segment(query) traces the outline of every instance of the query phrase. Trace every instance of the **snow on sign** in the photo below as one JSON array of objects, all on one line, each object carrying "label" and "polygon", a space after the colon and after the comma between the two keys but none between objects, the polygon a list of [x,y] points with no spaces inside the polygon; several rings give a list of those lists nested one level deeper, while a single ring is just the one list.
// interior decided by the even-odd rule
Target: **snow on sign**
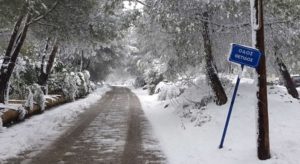
[{"label": "snow on sign", "polygon": [[255,68],[259,66],[258,65],[260,60],[261,55],[262,55],[260,51],[254,48],[237,44],[232,44],[231,53],[230,51],[229,61]]}]

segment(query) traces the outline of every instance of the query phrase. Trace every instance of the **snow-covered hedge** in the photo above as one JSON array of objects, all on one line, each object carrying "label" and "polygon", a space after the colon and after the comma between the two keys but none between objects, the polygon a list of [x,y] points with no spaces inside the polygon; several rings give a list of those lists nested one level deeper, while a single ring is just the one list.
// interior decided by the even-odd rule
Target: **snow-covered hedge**
[{"label": "snow-covered hedge", "polygon": [[67,73],[69,72],[65,71],[63,73],[52,75],[51,79],[49,83],[49,93],[52,94],[62,94],[74,101],[76,97],[81,97],[85,96],[89,93],[96,89],[96,85],[92,82],[90,80],[90,75],[89,71],[85,70],[81,72],[73,72]]},{"label": "snow-covered hedge", "polygon": [[[74,97],[69,94],[73,94],[76,96],[84,96],[91,92],[93,89],[90,82],[90,73],[85,70],[81,72],[75,72],[73,73],[68,71],[66,67],[61,63],[56,61],[53,66],[52,71],[47,82],[48,86],[44,89],[50,94],[61,94],[65,93],[71,97]],[[9,99],[26,99],[29,94],[28,88],[31,88],[34,84],[38,82],[38,78],[40,74],[41,62],[30,58],[25,56],[26,57],[18,57],[16,66],[10,80],[9,89]],[[67,87],[67,90],[71,90],[71,93],[68,93],[68,91],[64,92],[65,87]],[[2,63],[0,59],[0,65]]]}]

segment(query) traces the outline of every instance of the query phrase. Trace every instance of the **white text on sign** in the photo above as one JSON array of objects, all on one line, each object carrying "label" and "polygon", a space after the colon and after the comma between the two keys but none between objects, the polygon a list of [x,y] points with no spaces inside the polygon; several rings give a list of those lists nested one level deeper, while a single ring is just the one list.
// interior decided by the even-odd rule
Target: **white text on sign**
[{"label": "white text on sign", "polygon": [[250,57],[246,57],[238,54],[235,54],[235,58],[247,61],[252,62],[253,60],[254,59]]},{"label": "white text on sign", "polygon": [[238,52],[242,54],[252,56],[253,54],[253,52],[252,51],[242,50],[244,49],[239,49]]}]

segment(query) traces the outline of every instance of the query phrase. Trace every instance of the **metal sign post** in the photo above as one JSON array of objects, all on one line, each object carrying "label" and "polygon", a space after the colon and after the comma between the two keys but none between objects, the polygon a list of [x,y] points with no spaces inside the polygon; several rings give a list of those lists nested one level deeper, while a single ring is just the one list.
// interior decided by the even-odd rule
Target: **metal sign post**
[{"label": "metal sign post", "polygon": [[[236,83],[233,94],[231,102],[228,113],[226,120],[225,126],[223,132],[220,145],[219,144],[219,149],[223,148],[223,144],[225,139],[226,134],[230,119],[232,111],[236,96],[240,81],[240,76],[238,75]],[[241,65],[242,70],[243,72],[244,65]]]},{"label": "metal sign post", "polygon": [[[236,44],[232,44],[231,50],[229,58],[229,61],[237,63],[241,65],[242,70],[243,72],[244,65],[255,68],[258,67],[261,55],[260,51],[256,49],[249,47],[241,45]],[[227,116],[224,129],[222,135],[221,141],[219,147],[219,149],[223,148],[223,146],[229,123],[233,107],[238,89],[241,77],[238,75],[235,87],[232,98],[231,102]]]}]

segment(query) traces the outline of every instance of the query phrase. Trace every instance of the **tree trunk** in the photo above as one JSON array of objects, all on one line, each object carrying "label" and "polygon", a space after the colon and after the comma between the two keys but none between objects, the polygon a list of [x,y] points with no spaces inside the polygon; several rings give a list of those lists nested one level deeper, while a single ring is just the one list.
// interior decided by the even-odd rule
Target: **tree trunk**
[{"label": "tree trunk", "polygon": [[47,88],[46,84],[41,84],[43,80],[41,78],[42,75],[43,77],[42,73],[43,75],[45,71],[44,70],[46,66],[45,63],[46,58],[49,47],[50,37],[47,38],[47,39],[45,48],[42,53],[41,66],[39,72],[38,83],[41,87],[41,88],[45,95],[46,93],[47,95],[46,90],[47,92],[46,86]]},{"label": "tree trunk", "polygon": [[23,28],[21,30],[21,25],[25,16],[26,15],[21,15],[17,21],[10,39],[9,45],[8,45],[3,63],[1,67],[0,73],[0,103],[4,103],[5,101],[5,92],[7,89],[9,80],[13,72],[17,58],[24,42],[27,34],[28,28],[29,27],[28,23],[30,20],[30,16],[28,13],[24,22]]},{"label": "tree trunk", "polygon": [[46,88],[48,78],[50,73],[51,73],[51,68],[52,70],[53,65],[58,49],[58,43],[59,42],[55,41],[54,46],[51,53],[49,57],[49,59],[47,63],[46,69],[44,72],[44,68],[41,68],[41,72],[39,77],[38,80],[38,84],[42,86],[43,86],[43,91],[45,94],[45,86]]},{"label": "tree trunk", "polygon": [[91,62],[91,59],[84,59],[82,60],[87,60],[82,64],[86,63],[84,67],[83,66],[83,70],[88,70],[90,66]]},{"label": "tree trunk", "polygon": [[274,47],[274,52],[276,60],[276,63],[278,67],[280,74],[283,80],[284,85],[286,88],[289,94],[294,98],[299,99],[299,95],[294,83],[286,66],[282,60],[278,55],[278,47]]},{"label": "tree trunk", "polygon": [[45,61],[49,47],[50,38],[48,37],[47,39],[45,48],[42,53],[42,59],[41,63],[40,72],[41,74],[43,72],[45,67],[47,67],[45,65]]},{"label": "tree trunk", "polygon": [[[209,26],[207,21],[203,21],[202,24],[203,26],[202,33],[204,45],[205,59],[206,67],[206,75],[212,89],[214,93],[216,100],[216,104],[219,105],[224,105],[227,101],[227,96],[222,85],[220,80],[216,71],[217,69],[215,68],[214,61],[212,54],[212,49],[211,40],[209,32]],[[209,16],[207,11],[206,11],[204,12],[203,13],[203,18],[206,20],[208,20]]]},{"label": "tree trunk", "polygon": [[82,49],[81,54],[80,63],[80,67],[79,72],[82,72],[83,68],[84,52]]}]

